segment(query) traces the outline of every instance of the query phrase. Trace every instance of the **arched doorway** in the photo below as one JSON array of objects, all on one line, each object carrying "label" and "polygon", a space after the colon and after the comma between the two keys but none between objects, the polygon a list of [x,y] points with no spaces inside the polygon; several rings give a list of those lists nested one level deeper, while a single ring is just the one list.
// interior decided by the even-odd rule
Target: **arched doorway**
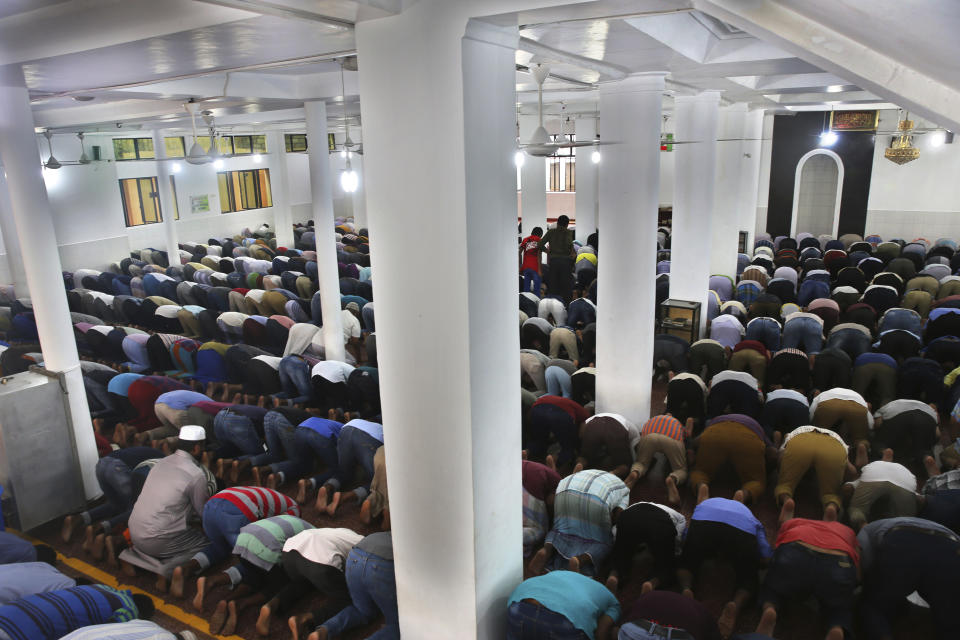
[{"label": "arched doorway", "polygon": [[808,232],[815,236],[826,235],[837,237],[844,172],[842,160],[835,152],[825,149],[816,149],[804,155],[797,164],[795,181],[791,227],[791,237],[796,237],[798,232]]}]

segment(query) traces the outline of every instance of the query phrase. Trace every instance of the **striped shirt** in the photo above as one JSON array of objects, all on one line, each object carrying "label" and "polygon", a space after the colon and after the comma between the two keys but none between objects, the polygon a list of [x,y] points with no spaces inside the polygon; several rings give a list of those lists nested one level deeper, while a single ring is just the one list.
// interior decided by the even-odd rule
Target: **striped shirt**
[{"label": "striped shirt", "polygon": [[612,529],[612,513],[615,508],[625,509],[628,505],[630,491],[618,477],[610,473],[598,470],[584,470],[563,479],[558,486],[554,506],[554,526],[545,539],[565,558],[586,553],[591,556],[595,565],[599,565],[611,551],[614,540]]},{"label": "striped shirt", "polygon": [[235,487],[223,490],[212,496],[211,500],[222,499],[226,500],[235,506],[252,522],[265,518],[284,514],[296,516],[300,515],[300,508],[293,499],[277,491],[262,487],[246,486],[244,487]]},{"label": "striped shirt", "polygon": [[659,415],[651,418],[644,424],[641,432],[641,436],[645,436],[651,434],[658,434],[666,436],[676,440],[683,440],[684,436],[684,426],[679,420],[669,415]]},{"label": "striped shirt", "polygon": [[176,640],[176,636],[171,632],[164,629],[152,621],[144,620],[132,620],[124,623],[110,623],[85,627],[65,636],[60,640]]},{"label": "striped shirt", "polygon": [[280,515],[253,522],[243,527],[240,531],[233,549],[233,554],[259,568],[269,572],[280,560],[284,544],[287,539],[307,529],[314,529],[313,525],[297,517],[289,515]]},{"label": "striped shirt", "polygon": [[58,640],[71,631],[94,624],[109,622],[125,622],[137,618],[138,612],[130,591],[119,591],[104,585],[87,585],[28,596],[0,608],[0,631],[5,632],[11,640]]},{"label": "striped shirt", "polygon": [[549,527],[549,516],[545,502],[532,494],[524,487],[522,493],[523,500],[522,505],[522,512],[524,557],[531,555],[540,541],[544,538]]}]

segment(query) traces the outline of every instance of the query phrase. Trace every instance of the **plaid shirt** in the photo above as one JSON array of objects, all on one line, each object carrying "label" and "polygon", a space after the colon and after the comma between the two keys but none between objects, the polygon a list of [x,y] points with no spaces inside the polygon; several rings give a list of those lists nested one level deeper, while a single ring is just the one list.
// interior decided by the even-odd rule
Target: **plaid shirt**
[{"label": "plaid shirt", "polygon": [[549,528],[549,517],[545,502],[535,497],[524,488],[522,492],[523,498],[523,534],[524,556],[529,557],[536,546],[545,536]]},{"label": "plaid shirt", "polygon": [[954,469],[928,479],[923,487],[922,493],[929,495],[941,490],[955,490],[960,489],[960,469]]},{"label": "plaid shirt", "polygon": [[558,485],[554,507],[555,519],[553,528],[546,537],[546,542],[553,544],[557,551],[565,558],[586,553],[590,555],[595,566],[600,564],[610,552],[614,541],[611,515],[614,508],[627,509],[630,491],[620,479],[614,475],[600,470],[585,470],[567,477]]}]

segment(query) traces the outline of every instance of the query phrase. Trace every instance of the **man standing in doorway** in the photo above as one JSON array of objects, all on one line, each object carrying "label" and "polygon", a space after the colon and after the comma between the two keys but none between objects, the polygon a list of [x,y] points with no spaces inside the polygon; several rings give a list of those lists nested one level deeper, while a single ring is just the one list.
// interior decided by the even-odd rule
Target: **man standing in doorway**
[{"label": "man standing in doorway", "polygon": [[573,246],[574,234],[568,229],[569,219],[566,215],[561,215],[557,220],[556,227],[548,230],[546,234],[540,239],[539,247],[542,252],[549,244],[548,257],[548,263],[549,269],[547,274],[549,295],[557,297],[562,300],[565,304],[570,301],[571,291],[571,275],[575,254]]},{"label": "man standing in doorway", "polygon": [[521,240],[520,247],[520,272],[523,277],[521,292],[531,292],[539,298],[541,294],[540,257],[541,253],[539,245],[543,232],[541,227],[534,227],[529,236]]}]

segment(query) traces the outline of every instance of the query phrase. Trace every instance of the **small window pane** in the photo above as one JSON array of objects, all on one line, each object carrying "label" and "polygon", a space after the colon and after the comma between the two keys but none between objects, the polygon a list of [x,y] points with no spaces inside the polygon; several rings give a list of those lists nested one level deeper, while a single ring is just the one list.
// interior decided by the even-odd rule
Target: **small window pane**
[{"label": "small window pane", "polygon": [[228,136],[224,136],[219,138],[218,139],[218,149],[222,155],[230,155],[234,154],[233,141],[232,137]]},{"label": "small window pane", "polygon": [[142,211],[140,207],[139,194],[136,179],[126,179],[120,181],[121,194],[126,220],[126,226],[138,226],[143,224],[143,220]]},{"label": "small window pane", "polygon": [[285,134],[285,144],[287,152],[302,152],[307,150],[308,143],[306,134]]},{"label": "small window pane", "polygon": [[166,153],[167,157],[174,158],[180,158],[185,157],[185,146],[183,137],[166,137],[164,140]]},{"label": "small window pane", "polygon": [[151,159],[155,158],[153,140],[149,138],[136,139],[137,150],[139,159]]},{"label": "small window pane", "polygon": [[258,175],[261,199],[260,206],[263,207],[272,207],[272,192],[270,184],[270,178],[269,169],[262,169],[257,171]]},{"label": "small window pane", "polygon": [[252,145],[250,136],[233,136],[234,154],[247,154],[252,153]]},{"label": "small window pane", "polygon": [[113,139],[114,155],[116,160],[132,160],[137,158],[135,139],[129,138]]},{"label": "small window pane", "polygon": [[266,135],[253,135],[252,138],[252,149],[253,153],[258,153],[263,154],[267,153]]},{"label": "small window pane", "polygon": [[228,179],[229,173],[227,172],[217,173],[219,191],[219,195],[222,213],[226,213],[231,211],[231,199]]},{"label": "small window pane", "polygon": [[154,223],[160,221],[159,214],[159,207],[156,178],[140,178],[139,183],[141,199],[145,223]]},{"label": "small window pane", "polygon": [[196,140],[197,142],[205,152],[209,152],[210,146],[210,136],[197,136]]}]

